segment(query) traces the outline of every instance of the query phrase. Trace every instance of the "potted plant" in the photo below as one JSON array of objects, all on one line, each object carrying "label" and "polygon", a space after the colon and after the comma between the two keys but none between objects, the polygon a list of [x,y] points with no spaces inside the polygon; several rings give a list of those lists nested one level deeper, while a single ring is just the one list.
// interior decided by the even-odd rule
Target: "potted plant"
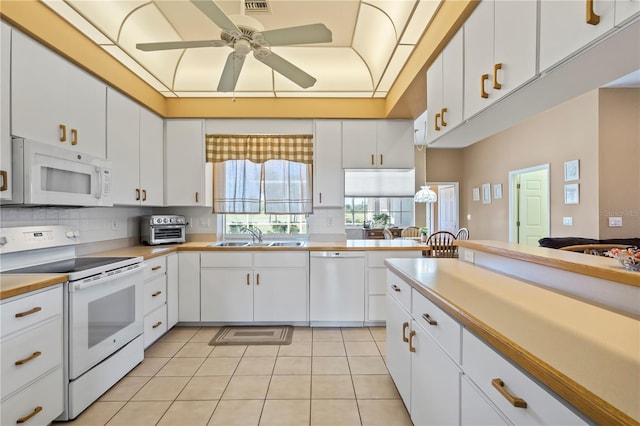
[{"label": "potted plant", "polygon": [[379,228],[383,228],[387,227],[390,223],[390,217],[388,214],[384,213],[373,214],[374,227]]}]

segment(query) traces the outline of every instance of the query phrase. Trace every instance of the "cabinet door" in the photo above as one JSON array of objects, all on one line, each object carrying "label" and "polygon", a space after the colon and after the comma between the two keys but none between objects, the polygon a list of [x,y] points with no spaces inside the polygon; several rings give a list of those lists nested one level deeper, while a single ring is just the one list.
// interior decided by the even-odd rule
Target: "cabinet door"
[{"label": "cabinet door", "polygon": [[377,166],[376,153],[377,126],[375,120],[346,120],[342,122],[342,164],[344,169],[355,168],[373,168]]},{"label": "cabinet door", "polygon": [[392,378],[408,411],[411,413],[411,353],[409,350],[408,339],[411,328],[411,318],[408,312],[392,297],[387,294],[387,307],[386,312],[387,316],[386,331],[387,344],[386,345],[386,359],[387,367]]},{"label": "cabinet door", "polygon": [[615,0],[615,25],[618,26],[622,24],[630,18],[635,15],[640,13],[640,0]]},{"label": "cabinet door", "polygon": [[177,324],[179,319],[179,311],[178,307],[179,295],[178,257],[178,254],[175,253],[167,256],[167,266],[166,270],[167,282],[167,327],[170,328]]},{"label": "cabinet door", "polygon": [[586,0],[579,1],[573,0],[541,0],[540,8],[539,57],[540,70],[543,71],[560,62],[607,32],[614,27],[614,0],[593,0],[593,12],[599,16],[599,22],[593,24],[587,23]]},{"label": "cabinet door", "polygon": [[204,165],[205,161],[204,132],[204,121],[199,119],[172,119],[165,121],[165,202],[167,206],[201,206],[205,204],[204,183]]},{"label": "cabinet door", "polygon": [[342,160],[341,156],[342,148],[342,122],[338,120],[321,120],[315,122],[315,157],[314,168],[315,178],[313,183],[314,189],[314,207],[344,207],[344,173],[342,167]]},{"label": "cabinet door", "polygon": [[412,352],[411,363],[411,413],[412,421],[417,425],[458,425],[460,421],[459,409],[460,399],[460,379],[461,373],[459,369],[426,332],[425,332],[415,321],[412,326],[412,333],[416,333],[410,340],[410,344],[416,351]]},{"label": "cabinet door", "polygon": [[3,22],[0,22],[0,199],[12,199],[12,155],[11,142],[10,117],[10,56],[11,28]]},{"label": "cabinet door", "polygon": [[474,386],[467,376],[463,376],[461,380],[461,425],[488,426],[506,425],[511,424],[506,421],[504,417],[499,411],[486,397],[482,395],[481,391]]},{"label": "cabinet door", "polygon": [[140,162],[139,144],[140,124],[140,106],[127,97],[112,89],[108,89],[107,94],[107,157],[112,163],[113,176],[112,185],[112,197],[114,204],[131,205],[136,205],[140,204],[139,166]]},{"label": "cabinet door", "polygon": [[[104,158],[106,154],[106,86],[90,75],[25,35],[15,30],[12,32],[11,63],[11,90],[12,134],[18,136],[67,147],[85,153]],[[66,126],[66,137],[61,141],[62,132],[60,126]]]},{"label": "cabinet door", "polygon": [[201,270],[201,321],[208,321],[232,322],[237,321],[253,321],[253,284],[254,280],[252,271],[248,269],[236,269],[212,268]]},{"label": "cabinet door", "polygon": [[153,113],[145,108],[140,107],[140,163],[139,167],[140,173],[141,204],[151,206],[162,206],[164,203],[164,150],[163,141],[164,131],[162,118]]},{"label": "cabinet door", "polygon": [[277,321],[282,322],[307,321],[307,275],[305,269],[255,269],[254,274],[254,321]]},{"label": "cabinet door", "polygon": [[178,305],[178,313],[179,321],[200,321],[200,253],[196,252],[180,252],[178,255],[178,278],[179,282]]},{"label": "cabinet door", "polygon": [[443,56],[441,53],[428,69],[427,74],[427,142],[429,143],[436,139],[442,134],[439,119],[443,102]]},{"label": "cabinet door", "polygon": [[463,54],[463,30],[459,30],[447,45],[443,52],[443,85],[442,92],[443,100],[441,110],[441,116],[440,120],[441,134],[448,132],[462,122],[463,116],[463,88],[464,84],[463,63],[464,59]]},{"label": "cabinet door", "polygon": [[379,120],[377,123],[377,154],[376,159],[378,167],[398,169],[411,169],[415,167],[414,154],[414,131],[413,122],[409,120]]}]

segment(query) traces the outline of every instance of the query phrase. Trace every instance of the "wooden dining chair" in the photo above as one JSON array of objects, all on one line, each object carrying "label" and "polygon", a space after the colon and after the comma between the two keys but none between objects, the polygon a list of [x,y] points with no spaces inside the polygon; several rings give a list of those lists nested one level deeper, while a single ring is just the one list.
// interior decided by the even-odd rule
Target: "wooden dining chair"
[{"label": "wooden dining chair", "polygon": [[459,229],[455,237],[458,240],[468,240],[469,238],[469,232],[468,228],[464,227]]},{"label": "wooden dining chair", "polygon": [[420,230],[418,227],[412,226],[408,226],[410,227],[404,228],[401,232],[401,237],[420,237]]},{"label": "wooden dining chair", "polygon": [[395,239],[394,235],[393,234],[390,229],[386,228],[385,228],[383,232],[385,239]]},{"label": "wooden dining chair", "polygon": [[456,256],[456,246],[453,244],[456,238],[453,233],[446,231],[439,231],[430,235],[426,243],[429,248],[429,257],[434,257],[451,258]]}]

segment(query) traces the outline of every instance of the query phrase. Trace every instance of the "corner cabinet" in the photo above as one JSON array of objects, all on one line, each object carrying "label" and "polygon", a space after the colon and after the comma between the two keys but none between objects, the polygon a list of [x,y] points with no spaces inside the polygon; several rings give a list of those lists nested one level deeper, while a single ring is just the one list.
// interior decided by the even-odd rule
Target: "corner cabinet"
[{"label": "corner cabinet", "polygon": [[356,169],[361,168],[368,169],[377,168],[410,169],[415,167],[414,155],[413,122],[409,120],[343,120],[342,125],[342,165],[344,169]]},{"label": "corner cabinet", "polygon": [[165,124],[165,202],[166,206],[205,206],[207,194],[205,192],[207,186],[205,182],[205,144],[204,119],[166,119]]},{"label": "corner cabinet", "polygon": [[313,201],[314,207],[344,207],[344,172],[341,165],[342,163],[341,151],[342,145],[342,122],[339,120],[317,120],[314,124],[314,164]]},{"label": "corner cabinet", "polygon": [[12,154],[11,141],[10,118],[10,74],[11,28],[5,23],[0,21],[0,200],[7,199],[12,199]]},{"label": "corner cabinet", "polygon": [[427,98],[427,142],[430,143],[446,133],[461,123],[463,119],[463,87],[464,83],[463,64],[463,30],[459,30],[449,42],[427,71],[427,85],[429,92]]},{"label": "corner cabinet", "polygon": [[127,97],[110,88],[107,91],[107,158],[112,161],[114,173],[112,195],[114,204],[131,205],[162,206],[164,197],[163,184],[163,120]]},{"label": "corner cabinet", "polygon": [[11,131],[13,135],[65,147],[79,152],[96,156],[102,158],[106,158],[106,85],[60,56],[19,31],[13,30],[11,38]]},{"label": "corner cabinet", "polygon": [[178,279],[179,283],[178,290],[178,320],[181,322],[200,322],[200,252],[178,252]]},{"label": "corner cabinet", "polygon": [[536,73],[537,21],[537,3],[533,1],[502,1],[486,0],[479,3],[464,25],[464,117],[469,118],[499,99],[535,77]]}]

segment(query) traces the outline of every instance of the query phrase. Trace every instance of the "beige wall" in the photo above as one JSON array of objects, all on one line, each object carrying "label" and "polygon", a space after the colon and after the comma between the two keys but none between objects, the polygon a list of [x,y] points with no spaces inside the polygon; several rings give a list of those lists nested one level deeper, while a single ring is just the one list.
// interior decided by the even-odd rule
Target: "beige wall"
[{"label": "beige wall", "polygon": [[[463,190],[463,174],[462,165],[463,151],[459,149],[425,149],[426,161],[426,182],[459,182],[459,188],[460,198],[462,198]],[[434,204],[434,218],[435,229],[432,231],[438,231],[438,203]],[[464,226],[462,222],[462,206],[460,206],[460,227]],[[432,185],[431,189],[438,193],[438,185]],[[419,223],[425,223],[425,218]]]},{"label": "beige wall", "polygon": [[[599,94],[599,135],[600,139],[599,152],[600,161],[599,168],[599,226],[600,238],[621,238],[640,235],[640,89],[600,89]],[[623,224],[621,228],[609,228],[608,223],[608,216],[622,217]]]}]

